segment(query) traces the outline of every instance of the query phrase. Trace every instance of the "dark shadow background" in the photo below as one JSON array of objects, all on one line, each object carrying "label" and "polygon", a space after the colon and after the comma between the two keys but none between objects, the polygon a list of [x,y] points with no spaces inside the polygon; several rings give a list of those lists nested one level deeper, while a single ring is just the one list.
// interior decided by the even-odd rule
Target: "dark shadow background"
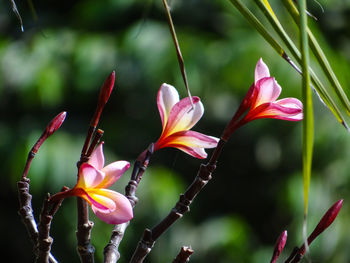
[{"label": "dark shadow background", "polygon": [[[16,1],[24,22],[23,34],[8,0],[0,2],[0,152],[2,159],[1,172],[1,250],[14,262],[33,262],[32,246],[17,213],[18,207],[16,183],[21,175],[28,152],[50,119],[63,110],[68,112],[67,119],[61,129],[43,145],[33,162],[29,173],[36,219],[46,192],[55,193],[64,185],[74,187],[76,175],[75,167],[96,102],[99,88],[110,72],[115,69],[117,73],[116,86],[102,116],[100,127],[104,130],[105,152],[107,163],[120,159],[132,162],[146,147],[160,135],[161,125],[156,103],[156,93],[162,82],[176,86],[183,98],[186,94],[161,1],[114,0],[56,1],[41,1],[33,1],[37,19],[26,1]],[[195,252],[190,262],[269,262],[275,240],[284,229],[288,230],[287,248],[280,259],[286,258],[293,247],[302,243],[303,201],[301,167],[301,124],[276,120],[259,120],[248,124],[237,131],[224,150],[213,179],[199,195],[191,207],[191,212],[187,214],[159,239],[146,262],[170,262],[183,245],[191,245]],[[228,1],[172,0],[170,4],[185,62],[192,94],[200,96],[206,111],[194,130],[218,137],[253,81],[255,63],[262,56],[283,89],[282,97],[301,97],[300,78],[266,43],[232,6]],[[311,258],[313,262],[345,263],[350,261],[349,208],[348,202],[350,181],[349,172],[350,136],[315,96],[315,143],[308,226],[310,232],[325,211],[338,199],[344,198],[344,206],[334,225],[311,245]],[[201,162],[175,149],[164,149],[155,154],[138,190],[139,203],[135,210],[135,216],[120,247],[121,263],[128,261],[145,227],[151,227],[164,217],[177,201],[179,195],[192,180]],[[319,38],[345,90],[349,91],[350,31],[350,4],[340,0],[321,1],[324,11],[314,2],[309,3],[311,12],[319,18],[318,22],[312,22],[314,31]],[[77,262],[75,234],[75,199],[66,200],[54,220],[52,227],[53,246],[52,252],[60,262]],[[102,251],[108,240],[112,227],[91,216],[95,222],[92,241],[96,249],[96,262],[102,262]],[[270,1],[282,21],[295,38],[297,31],[279,1]],[[112,188],[122,193],[130,175],[130,171]]]}]

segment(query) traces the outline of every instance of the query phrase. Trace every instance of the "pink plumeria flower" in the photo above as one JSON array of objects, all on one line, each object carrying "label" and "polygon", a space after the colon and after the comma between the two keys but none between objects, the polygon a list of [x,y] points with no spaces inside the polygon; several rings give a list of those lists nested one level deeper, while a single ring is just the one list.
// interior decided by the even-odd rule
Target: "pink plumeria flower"
[{"label": "pink plumeria flower", "polygon": [[173,147],[181,150],[188,154],[197,158],[203,159],[207,157],[207,154],[204,149],[207,148],[213,148],[217,146],[218,139],[214,137],[190,130],[200,119],[204,112],[204,108],[199,98],[200,97],[192,96],[193,109],[192,106],[190,96],[180,100],[177,90],[173,86],[163,83],[158,92],[157,103],[162,123],[163,129],[161,136],[154,145],[154,150],[156,150],[167,147]]},{"label": "pink plumeria flower", "polygon": [[[277,100],[282,90],[280,86],[274,78],[270,77],[270,73],[268,68],[260,57],[255,69],[255,81],[248,91],[239,108],[224,132],[224,139],[228,139],[232,132],[244,124],[255,119],[268,118],[278,119],[292,121],[299,121],[303,119],[303,106],[300,100],[293,98],[286,98]],[[247,114],[240,120],[238,119],[248,110]]]},{"label": "pink plumeria flower", "polygon": [[71,196],[78,196],[86,200],[90,205],[97,217],[109,224],[120,224],[131,220],[133,216],[133,209],[128,199],[123,195],[107,188],[114,184],[124,173],[130,166],[129,162],[125,161],[116,161],[104,167],[103,142],[93,152],[89,161],[82,164],[79,170],[79,175],[77,184],[71,189],[65,192],[58,193],[50,198],[54,200]]}]

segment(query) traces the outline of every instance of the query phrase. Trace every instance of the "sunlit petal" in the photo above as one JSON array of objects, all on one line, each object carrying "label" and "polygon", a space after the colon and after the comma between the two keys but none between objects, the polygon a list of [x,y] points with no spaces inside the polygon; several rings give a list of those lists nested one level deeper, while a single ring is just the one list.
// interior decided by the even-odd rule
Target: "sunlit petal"
[{"label": "sunlit petal", "polygon": [[204,112],[204,108],[202,103],[201,103],[199,97],[192,97],[194,108],[192,109],[190,98],[188,97],[181,100],[176,104],[174,106],[171,110],[168,120],[167,124],[164,131],[165,134],[170,135],[176,132],[180,131],[189,130],[199,121],[202,116]]},{"label": "sunlit petal", "polygon": [[103,211],[108,212],[113,211],[115,208],[115,203],[110,199],[101,195],[96,194],[88,192],[86,192],[85,196],[83,196],[84,199],[88,201],[91,206]]},{"label": "sunlit petal", "polygon": [[164,142],[165,145],[169,144],[169,145],[173,144],[174,145],[182,145],[191,147],[212,148],[216,147],[219,140],[219,139],[214,137],[203,134],[198,132],[192,131],[180,131],[168,137]]},{"label": "sunlit petal", "polygon": [[303,117],[302,108],[298,107],[294,104],[293,103],[293,107],[285,107],[280,105],[276,103],[271,103],[267,106],[269,107],[264,107],[266,104],[258,107],[251,113],[253,117],[252,116],[251,120],[255,119],[266,118],[271,118],[285,120],[294,121],[298,121],[302,120]]},{"label": "sunlit petal", "polygon": [[133,212],[132,207],[128,199],[123,195],[114,191],[107,189],[98,189],[93,192],[89,193],[93,199],[103,206],[109,209],[102,209],[92,204],[92,209],[96,216],[102,220],[110,224],[120,224],[131,220],[133,216]]},{"label": "sunlit petal", "polygon": [[101,172],[91,165],[87,163],[83,163],[80,168],[79,171],[79,176],[77,186],[84,189],[88,188],[92,188],[98,185],[103,181],[104,177],[104,173]]},{"label": "sunlit petal", "polygon": [[255,84],[261,79],[263,78],[270,77],[270,73],[268,68],[267,66],[263,61],[261,57],[257,63],[255,70]]},{"label": "sunlit petal", "polygon": [[176,89],[172,86],[165,83],[163,84],[162,84],[158,92],[157,99],[157,104],[161,119],[163,128],[163,131],[165,127],[168,117],[173,106],[178,102],[179,102],[179,95]]},{"label": "sunlit petal", "polygon": [[207,153],[206,153],[204,148],[196,147],[190,147],[183,145],[177,145],[173,144],[175,145],[171,145],[168,147],[173,147],[178,149],[196,158],[203,159],[207,158]]},{"label": "sunlit petal", "polygon": [[279,105],[284,107],[289,108],[303,109],[303,105],[301,101],[295,98],[286,98],[278,100],[275,103]]},{"label": "sunlit petal", "polygon": [[103,144],[103,142],[98,145],[98,146],[93,152],[91,155],[90,159],[89,159],[88,163],[93,166],[97,169],[99,170],[103,168],[104,164]]},{"label": "sunlit petal", "polygon": [[126,161],[118,161],[110,164],[105,167],[101,170],[105,175],[104,179],[103,180],[100,184],[95,187],[99,188],[107,188],[115,183],[125,172],[130,167],[130,163]]},{"label": "sunlit petal", "polygon": [[258,107],[260,105],[269,102],[274,102],[279,96],[281,92],[281,88],[274,78],[270,77],[266,78],[264,78],[259,80],[256,85],[257,92],[254,103],[253,102],[252,108]]}]

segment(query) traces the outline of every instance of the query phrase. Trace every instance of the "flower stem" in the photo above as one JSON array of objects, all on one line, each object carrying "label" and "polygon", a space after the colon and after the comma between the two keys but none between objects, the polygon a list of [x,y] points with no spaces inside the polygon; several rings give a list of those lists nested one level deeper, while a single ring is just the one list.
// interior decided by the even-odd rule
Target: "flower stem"
[{"label": "flower stem", "polygon": [[189,258],[194,252],[194,251],[191,247],[183,246],[182,246],[180,251],[176,258],[174,259],[172,263],[184,263],[189,262]]},{"label": "flower stem", "polygon": [[[125,188],[125,195],[129,200],[133,208],[137,205],[138,199],[136,196],[136,191],[144,173],[147,168],[154,149],[154,144],[152,143],[144,152],[140,154],[139,158],[135,161],[132,174],[130,180]],[[115,225],[112,231],[110,239],[108,243],[104,249],[104,263],[114,263],[118,261],[120,257],[120,254],[118,250],[120,243],[124,236],[125,231],[129,224],[127,221],[126,223]]]},{"label": "flower stem", "polygon": [[210,161],[206,164],[201,164],[197,175],[191,184],[189,185],[184,194],[181,194],[179,200],[164,219],[151,229],[145,229],[144,233],[129,263],[142,263],[143,261],[150,252],[156,240],[169,228],[179,219],[187,212],[190,210],[190,205],[199,192],[200,192],[209,181],[212,177],[212,174],[216,168],[216,164],[220,154],[226,142],[221,139],[218,144],[211,156]]}]

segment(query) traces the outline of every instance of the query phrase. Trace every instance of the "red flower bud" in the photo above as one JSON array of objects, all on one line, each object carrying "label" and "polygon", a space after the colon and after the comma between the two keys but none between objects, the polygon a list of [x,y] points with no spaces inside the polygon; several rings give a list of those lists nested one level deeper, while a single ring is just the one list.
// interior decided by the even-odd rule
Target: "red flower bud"
[{"label": "red flower bud", "polygon": [[[310,245],[312,241],[331,225],[337,216],[341,208],[343,203],[343,198],[335,203],[334,203],[332,207],[328,209],[328,210],[321,219],[320,221],[308,238],[308,244]],[[305,253],[305,244],[299,249],[299,254],[304,255]]]},{"label": "red flower bud", "polygon": [[65,111],[60,113],[47,125],[45,132],[46,137],[48,137],[53,134],[56,130],[60,128],[60,127],[64,121],[66,117],[66,113]]},{"label": "red flower bud", "polygon": [[286,230],[282,232],[282,233],[277,240],[275,245],[272,258],[270,262],[271,263],[275,263],[278,258],[283,250],[287,240],[287,232]]},{"label": "red flower bud", "polygon": [[104,83],[100,91],[98,102],[98,105],[101,106],[103,105],[104,106],[107,102],[113,89],[114,84],[115,80],[115,71],[113,71],[107,78]]},{"label": "red flower bud", "polygon": [[331,225],[337,216],[341,208],[343,203],[343,199],[342,199],[340,200],[339,200],[330,208],[329,209],[322,218],[314,230],[310,235],[308,238],[308,242],[309,244],[319,235],[327,228]]},{"label": "red flower bud", "polygon": [[99,121],[102,111],[108,100],[113,89],[114,84],[115,80],[115,71],[113,71],[107,78],[101,88],[99,96],[96,110],[94,115],[89,126],[96,127]]}]

